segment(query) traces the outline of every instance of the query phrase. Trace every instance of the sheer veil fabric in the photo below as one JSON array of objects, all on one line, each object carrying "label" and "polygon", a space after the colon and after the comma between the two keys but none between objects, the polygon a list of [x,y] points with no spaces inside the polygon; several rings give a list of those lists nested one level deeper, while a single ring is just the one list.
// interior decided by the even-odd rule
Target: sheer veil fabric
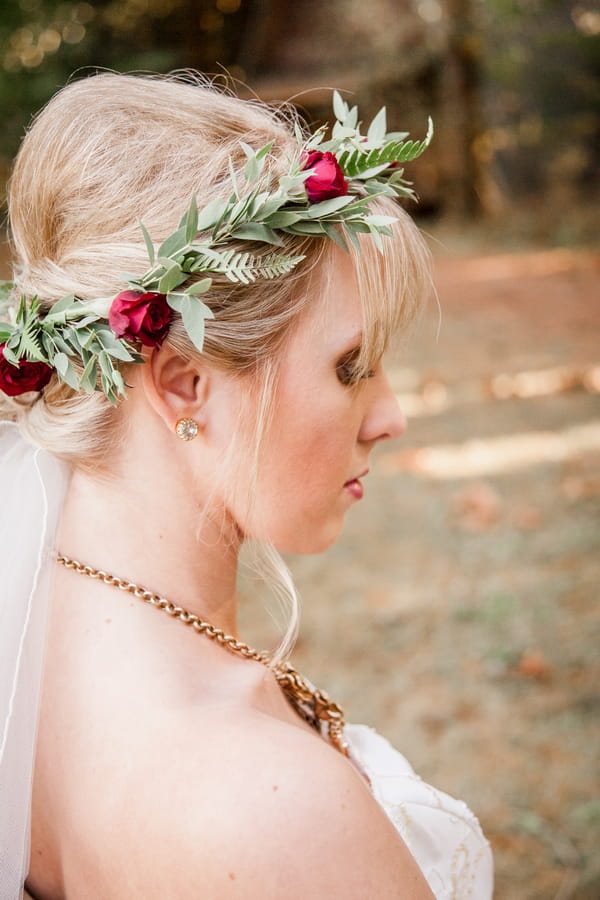
[{"label": "sheer veil fabric", "polygon": [[16,900],[21,897],[29,863],[31,789],[50,594],[54,571],[55,541],[58,523],[68,481],[69,468],[50,454],[28,442],[14,423],[0,423],[0,797],[0,900]]}]

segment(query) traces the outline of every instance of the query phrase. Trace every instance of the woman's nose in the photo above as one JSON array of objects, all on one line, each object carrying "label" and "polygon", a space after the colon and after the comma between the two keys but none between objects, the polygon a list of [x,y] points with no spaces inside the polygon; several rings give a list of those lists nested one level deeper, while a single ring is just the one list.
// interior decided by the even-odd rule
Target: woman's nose
[{"label": "woman's nose", "polygon": [[364,417],[359,436],[359,440],[366,442],[373,442],[401,437],[406,430],[407,421],[403,412],[384,372],[380,371],[371,381],[369,386],[372,390],[372,395]]}]

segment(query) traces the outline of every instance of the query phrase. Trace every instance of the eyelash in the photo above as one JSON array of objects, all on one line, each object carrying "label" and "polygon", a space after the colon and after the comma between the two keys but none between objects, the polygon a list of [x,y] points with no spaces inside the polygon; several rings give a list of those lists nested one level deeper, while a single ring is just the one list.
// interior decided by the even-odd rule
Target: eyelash
[{"label": "eyelash", "polygon": [[336,374],[341,384],[348,387],[356,385],[359,381],[374,377],[376,371],[371,369],[361,373],[356,364],[356,360],[358,356],[358,351],[356,350],[345,355],[339,362],[336,367]]}]

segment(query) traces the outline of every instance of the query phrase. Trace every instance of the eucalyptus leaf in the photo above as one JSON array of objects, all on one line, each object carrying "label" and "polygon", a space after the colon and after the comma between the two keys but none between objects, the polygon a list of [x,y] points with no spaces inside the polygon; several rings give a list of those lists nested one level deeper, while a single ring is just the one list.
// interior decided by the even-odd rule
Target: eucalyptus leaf
[{"label": "eucalyptus leaf", "polygon": [[386,137],[387,122],[386,117],[386,108],[382,107],[371,122],[367,134],[367,139],[369,144],[380,145],[383,143]]},{"label": "eucalyptus leaf", "polygon": [[389,163],[382,163],[382,164],[357,172],[353,177],[357,180],[368,180],[376,177],[387,169],[389,168]]},{"label": "eucalyptus leaf", "polygon": [[274,141],[271,141],[259,149],[256,154],[256,157],[259,161],[265,158],[271,150],[274,144]]},{"label": "eucalyptus leaf", "polygon": [[172,257],[178,252],[180,252],[187,246],[188,242],[186,235],[186,227],[180,227],[161,244],[158,251],[158,258]]},{"label": "eucalyptus leaf", "polygon": [[155,251],[153,243],[151,238],[144,224],[140,220],[140,228],[142,232],[143,236],[145,242],[148,255],[151,265],[153,265],[155,260]]},{"label": "eucalyptus leaf", "polygon": [[51,309],[46,316],[44,322],[50,322],[60,320],[65,320],[65,313],[75,307],[77,302],[74,295],[68,295],[63,297],[54,303]]},{"label": "eucalyptus leaf", "polygon": [[398,217],[394,216],[376,214],[365,216],[364,221],[368,224],[377,227],[382,226],[386,226],[392,224],[396,221]]},{"label": "eucalyptus leaf", "polygon": [[205,319],[214,317],[212,311],[200,300],[189,297],[184,297],[181,303],[180,313],[187,333],[194,346],[201,352],[203,348],[205,328]]},{"label": "eucalyptus leaf", "polygon": [[352,203],[355,198],[351,195],[344,195],[320,202],[316,203],[309,207],[306,214],[309,219],[318,219],[323,218],[336,212]]},{"label": "eucalyptus leaf", "polygon": [[165,294],[167,294],[186,280],[186,273],[183,273],[178,265],[176,265],[167,270],[158,283],[158,292]]},{"label": "eucalyptus leaf", "polygon": [[192,242],[198,232],[198,210],[195,195],[192,195],[189,206],[187,211],[184,225],[186,241],[188,244]]},{"label": "eucalyptus leaf", "polygon": [[324,222],[323,224],[326,235],[343,250],[348,251],[348,246],[341,231],[332,223]]},{"label": "eucalyptus leaf", "polygon": [[300,221],[293,225],[289,226],[287,230],[292,234],[320,235],[325,233],[324,222],[318,221]]},{"label": "eucalyptus leaf", "polygon": [[247,161],[244,170],[244,176],[246,180],[250,182],[255,181],[258,177],[260,170],[258,161],[253,154]]},{"label": "eucalyptus leaf", "polygon": [[382,255],[384,252],[383,242],[381,236],[376,228],[370,228],[370,234],[377,249]]},{"label": "eucalyptus leaf", "polygon": [[112,380],[106,376],[104,372],[102,372],[100,377],[102,390],[109,399],[113,393]]},{"label": "eucalyptus leaf", "polygon": [[333,110],[336,117],[339,121],[343,121],[346,117],[348,112],[348,106],[342,98],[340,94],[337,90],[334,90],[333,95]]},{"label": "eucalyptus leaf", "polygon": [[114,369],[112,373],[112,381],[119,393],[125,395],[125,383],[123,377],[121,373],[118,369]]},{"label": "eucalyptus leaf", "polygon": [[134,358],[123,341],[121,340],[115,340],[111,341],[107,339],[104,333],[98,335],[98,339],[105,350],[108,353],[113,357],[125,362],[131,362]]},{"label": "eucalyptus leaf", "polygon": [[8,344],[3,347],[3,356],[5,360],[15,366],[19,366],[19,357],[15,353],[11,347]]},{"label": "eucalyptus leaf", "polygon": [[63,352],[56,354],[53,361],[53,364],[61,380],[74,390],[79,389],[79,381],[70,360]]},{"label": "eucalyptus leaf", "polygon": [[85,367],[80,379],[80,387],[87,393],[91,393],[96,389],[97,373],[97,360],[95,356],[91,356]]},{"label": "eucalyptus leaf", "polygon": [[247,223],[247,224],[237,227],[231,235],[237,239],[244,239],[262,242],[278,246],[282,246],[282,240],[273,229],[258,223]]},{"label": "eucalyptus leaf", "polygon": [[266,219],[266,223],[272,228],[277,229],[282,229],[294,224],[303,218],[303,213],[291,211],[280,211],[273,214]]},{"label": "eucalyptus leaf", "polygon": [[197,225],[197,232],[201,232],[210,230],[215,226],[216,222],[220,219],[228,202],[220,198],[215,198],[199,211]]},{"label": "eucalyptus leaf", "polygon": [[107,352],[103,350],[98,355],[98,360],[102,373],[109,378],[112,384],[112,377],[113,365],[110,357]]},{"label": "eucalyptus leaf", "polygon": [[336,122],[332,133],[334,138],[338,140],[346,138],[351,138],[355,136],[355,131],[354,127],[349,127]]},{"label": "eucalyptus leaf", "polygon": [[201,280],[196,282],[195,282],[186,288],[184,293],[190,295],[196,296],[207,292],[210,288],[212,284],[212,278],[205,278]]},{"label": "eucalyptus leaf", "polygon": [[355,233],[355,229],[352,227],[346,226],[346,234],[353,246],[354,246],[355,250],[360,251],[360,245],[357,234]]},{"label": "eucalyptus leaf", "polygon": [[356,105],[350,109],[343,123],[346,128],[350,129],[354,132],[356,130],[358,122],[358,108]]}]

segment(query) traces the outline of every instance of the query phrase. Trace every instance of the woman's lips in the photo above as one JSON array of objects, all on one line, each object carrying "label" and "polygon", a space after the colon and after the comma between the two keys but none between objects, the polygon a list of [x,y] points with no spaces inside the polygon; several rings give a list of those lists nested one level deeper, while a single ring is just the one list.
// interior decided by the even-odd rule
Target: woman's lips
[{"label": "woman's lips", "polygon": [[349,492],[355,499],[359,500],[363,497],[364,491],[363,486],[357,477],[345,483],[344,486],[345,490]]}]

